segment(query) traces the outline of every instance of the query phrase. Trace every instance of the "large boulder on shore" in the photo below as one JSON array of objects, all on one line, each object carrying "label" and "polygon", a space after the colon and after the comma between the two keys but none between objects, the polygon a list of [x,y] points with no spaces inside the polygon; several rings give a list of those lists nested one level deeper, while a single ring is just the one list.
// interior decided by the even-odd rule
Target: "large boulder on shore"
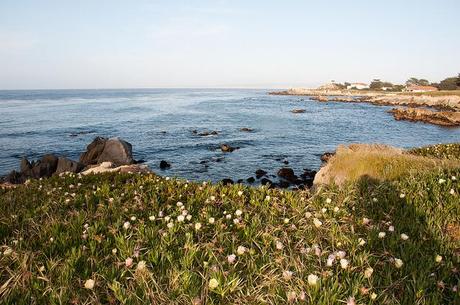
[{"label": "large boulder on shore", "polygon": [[66,172],[67,172],[77,173],[84,169],[84,165],[76,161],[74,161],[64,157],[59,157],[55,174],[58,174]]},{"label": "large boulder on shore", "polygon": [[96,137],[87,147],[87,150],[80,157],[80,163],[86,165],[90,165],[99,164],[103,162],[112,162],[115,166],[128,165],[135,163],[135,162],[132,156],[132,145],[129,143],[117,137],[108,139],[100,137]]}]

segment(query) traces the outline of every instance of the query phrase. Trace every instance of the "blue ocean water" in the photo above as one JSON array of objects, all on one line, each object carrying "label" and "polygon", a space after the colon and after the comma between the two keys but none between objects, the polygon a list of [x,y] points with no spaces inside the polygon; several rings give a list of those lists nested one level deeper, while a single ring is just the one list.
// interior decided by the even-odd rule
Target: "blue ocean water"
[{"label": "blue ocean water", "polygon": [[[254,176],[254,171],[260,168],[274,174],[283,165],[282,160],[288,160],[290,165],[299,175],[304,168],[314,169],[320,166],[319,156],[326,151],[334,150],[337,145],[351,143],[383,143],[405,148],[460,140],[460,128],[447,128],[421,123],[395,121],[387,111],[390,107],[353,103],[328,102],[322,103],[310,100],[306,97],[268,95],[268,90],[223,89],[127,89],[123,90],[64,90],[0,91],[0,176],[18,167],[21,156],[34,160],[47,153],[56,153],[76,160],[95,136],[118,136],[132,143],[135,159],[144,159],[153,170],[163,175],[183,177],[188,179],[217,181],[226,178],[238,179]],[[218,146],[223,143],[241,147],[232,153],[222,153]],[[191,131],[217,130],[218,136],[199,137]],[[159,160],[167,160],[173,166],[164,172],[159,169]],[[306,113],[294,114],[289,111],[296,108],[306,109]],[[244,127],[255,129],[251,133],[239,131]]]}]

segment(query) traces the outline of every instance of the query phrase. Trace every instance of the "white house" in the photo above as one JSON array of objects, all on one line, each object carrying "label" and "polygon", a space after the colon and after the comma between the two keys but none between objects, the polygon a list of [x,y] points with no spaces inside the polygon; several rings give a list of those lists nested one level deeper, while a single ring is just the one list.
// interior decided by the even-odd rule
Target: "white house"
[{"label": "white house", "polygon": [[352,83],[346,87],[348,88],[346,89],[359,89],[357,90],[365,89],[369,89],[369,85],[364,83]]}]

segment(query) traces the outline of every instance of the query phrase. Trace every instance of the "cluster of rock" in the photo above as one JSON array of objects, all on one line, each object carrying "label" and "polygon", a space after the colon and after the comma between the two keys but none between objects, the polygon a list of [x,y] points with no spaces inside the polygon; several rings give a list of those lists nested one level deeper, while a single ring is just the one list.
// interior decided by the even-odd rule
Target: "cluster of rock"
[{"label": "cluster of rock", "polygon": [[138,163],[133,159],[132,152],[132,145],[129,143],[119,138],[108,138],[96,137],[87,147],[86,151],[82,153],[78,162],[65,157],[48,154],[44,156],[39,160],[31,162],[25,158],[22,159],[20,165],[20,171],[12,171],[5,177],[3,177],[3,181],[15,184],[22,183],[29,179],[36,179],[56,175],[67,172],[75,173],[95,172],[94,168],[100,167],[99,172],[101,172],[103,168],[108,169],[115,169],[122,166],[129,166]]},{"label": "cluster of rock", "polygon": [[[292,168],[284,167],[279,169],[276,175],[269,175],[265,170],[259,169],[255,171],[255,177],[250,177],[246,179],[240,179],[235,182],[242,183],[246,182],[250,184],[254,183],[257,181],[263,185],[267,185],[272,188],[287,188],[292,187],[298,189],[303,189],[311,187],[313,183],[316,173],[316,171],[312,170],[304,169],[304,172],[298,176],[297,176]],[[231,179],[227,178],[220,181],[225,185],[236,183]],[[277,178],[279,179],[275,182],[269,178]]]},{"label": "cluster of rock", "polygon": [[388,112],[392,113],[395,119],[398,120],[418,121],[444,126],[460,126],[460,112],[442,111],[433,111],[425,109],[415,108],[394,108]]}]

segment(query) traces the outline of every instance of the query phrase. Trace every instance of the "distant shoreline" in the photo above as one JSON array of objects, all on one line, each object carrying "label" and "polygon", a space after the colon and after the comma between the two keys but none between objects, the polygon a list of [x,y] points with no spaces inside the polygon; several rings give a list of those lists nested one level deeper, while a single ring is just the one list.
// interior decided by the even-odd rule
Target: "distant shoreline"
[{"label": "distant shoreline", "polygon": [[[272,95],[310,96],[312,100],[323,102],[339,102],[368,103],[381,106],[394,106],[399,108],[394,108],[390,111],[394,116],[396,120],[401,120],[418,121],[443,126],[456,127],[460,126],[460,92],[456,91],[452,92],[434,92],[426,93],[422,92],[418,93],[408,93],[371,91],[359,90],[328,90],[297,88],[293,88],[282,91],[272,91],[268,93]],[[419,108],[431,108],[432,110]]]}]

